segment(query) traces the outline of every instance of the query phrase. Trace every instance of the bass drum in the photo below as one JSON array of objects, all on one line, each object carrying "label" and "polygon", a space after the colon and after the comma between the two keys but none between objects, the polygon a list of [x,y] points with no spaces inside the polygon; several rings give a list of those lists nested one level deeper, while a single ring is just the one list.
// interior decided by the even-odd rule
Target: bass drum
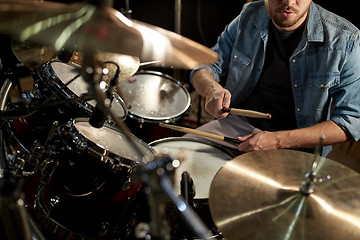
[{"label": "bass drum", "polygon": [[119,83],[117,91],[126,104],[128,111],[127,123],[136,136],[145,141],[150,142],[162,138],[171,136],[171,131],[167,129],[158,126],[159,123],[174,123],[182,118],[186,114],[189,109],[191,101],[189,92],[180,82],[165,74],[153,71],[140,71],[128,80]]},{"label": "bass drum", "polygon": [[[221,239],[223,238],[217,231],[211,216],[208,202],[211,183],[216,174],[226,162],[234,157],[232,153],[221,146],[205,140],[181,137],[171,137],[157,140],[149,144],[157,152],[169,154],[171,158],[178,158],[181,154],[184,159],[179,168],[176,169],[174,176],[174,190],[177,194],[181,195],[181,176],[183,172],[188,172],[193,181],[193,183],[195,190],[195,195],[193,200],[195,211],[211,231],[210,238]],[[186,225],[173,207],[169,205],[167,213],[167,217],[171,227],[171,234],[173,239],[184,239],[190,230],[186,228]]]},{"label": "bass drum", "polygon": [[[142,156],[133,151],[124,133],[111,126],[105,125],[101,128],[94,128],[88,123],[88,119],[78,118],[67,126],[59,127],[59,133],[65,144],[61,151],[45,169],[50,174],[42,177],[40,185],[35,202],[34,215],[45,234],[51,239],[123,239],[129,237],[136,221],[138,204],[138,196],[142,188],[141,184],[134,181],[131,176]],[[153,159],[153,150],[144,142],[132,135],[132,140],[136,145],[149,159]]]}]

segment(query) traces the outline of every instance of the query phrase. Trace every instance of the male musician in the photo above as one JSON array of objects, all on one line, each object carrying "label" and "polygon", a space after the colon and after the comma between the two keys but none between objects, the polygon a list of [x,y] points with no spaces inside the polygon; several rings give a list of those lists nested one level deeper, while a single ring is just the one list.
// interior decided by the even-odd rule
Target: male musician
[{"label": "male musician", "polygon": [[[201,66],[191,72],[191,79],[194,87],[200,95],[206,97],[205,110],[216,118],[198,129],[237,138],[243,142],[237,146],[238,150],[247,152],[257,150],[286,148],[313,151],[321,136],[325,134],[323,157],[331,150],[330,145],[352,139],[357,141],[360,136],[360,32],[355,26],[346,20],[324,9],[310,0],[265,0],[246,4],[239,16],[228,25],[219,37],[213,49],[219,56],[219,60],[212,66]],[[222,107],[229,107],[253,110],[272,114],[272,119],[246,118],[225,113]],[[227,75],[225,87],[221,85],[220,79]]]}]

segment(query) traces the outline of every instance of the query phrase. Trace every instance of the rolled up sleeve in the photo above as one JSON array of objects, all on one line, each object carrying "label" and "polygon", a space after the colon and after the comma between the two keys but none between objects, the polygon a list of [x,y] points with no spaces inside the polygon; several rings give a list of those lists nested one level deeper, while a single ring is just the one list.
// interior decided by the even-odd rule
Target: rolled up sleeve
[{"label": "rolled up sleeve", "polygon": [[330,119],[343,129],[348,135],[352,137],[354,141],[358,141],[360,137],[360,65],[359,67],[360,59],[360,42],[359,31],[354,35],[355,41],[350,42],[348,48],[348,57],[342,69],[340,77],[341,81],[338,87],[334,89],[333,98],[333,109],[332,114]]}]

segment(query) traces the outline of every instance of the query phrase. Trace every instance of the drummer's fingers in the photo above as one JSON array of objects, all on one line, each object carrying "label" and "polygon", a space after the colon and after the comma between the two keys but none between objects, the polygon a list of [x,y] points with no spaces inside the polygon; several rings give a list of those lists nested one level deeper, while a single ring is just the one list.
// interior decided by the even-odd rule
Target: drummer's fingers
[{"label": "drummer's fingers", "polygon": [[207,97],[206,95],[205,106],[205,110],[210,114],[217,118],[222,118],[226,116],[222,116],[223,112],[222,110],[221,112],[224,96],[224,92],[221,90],[217,89],[208,93]]},{"label": "drummer's fingers", "polygon": [[231,94],[228,90],[224,89],[224,93],[222,107],[221,105],[222,109],[221,107],[222,110],[225,106],[225,108],[229,108],[230,107],[231,99]]},{"label": "drummer's fingers", "polygon": [[226,117],[229,113],[228,112],[224,112],[223,109],[224,102],[223,99],[225,98],[222,98],[222,100],[217,102],[216,108],[214,112],[215,113],[214,115],[217,119],[221,119]]},{"label": "drummer's fingers", "polygon": [[221,100],[220,102],[219,100],[216,111],[216,116],[219,119],[225,118],[229,113],[228,112],[224,112],[223,110],[224,106],[225,108],[229,108],[231,100],[231,94],[228,90],[224,89],[223,90]]}]

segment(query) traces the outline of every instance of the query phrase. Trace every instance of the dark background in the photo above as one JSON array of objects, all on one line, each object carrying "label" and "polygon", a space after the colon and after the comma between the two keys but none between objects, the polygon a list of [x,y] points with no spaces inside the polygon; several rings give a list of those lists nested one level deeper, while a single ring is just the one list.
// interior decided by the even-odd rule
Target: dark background
[{"label": "dark background", "polygon": [[[200,43],[210,47],[215,44],[217,37],[228,23],[238,15],[246,1],[244,0],[182,0],[182,22],[181,35]],[[155,25],[169,30],[174,31],[174,11],[175,0],[129,0],[129,7],[132,11],[132,18],[141,21]],[[335,13],[349,20],[358,27],[360,22],[358,15],[358,8],[351,5],[349,0],[342,6],[339,1],[319,0],[313,1],[326,9]],[[126,8],[126,2],[123,0],[115,0],[114,7],[120,11]],[[203,38],[200,33],[200,28],[204,34]],[[352,1],[354,5],[357,2]]]},{"label": "dark background", "polygon": [[[188,38],[206,46],[211,47],[216,43],[217,37],[223,30],[227,24],[239,14],[246,0],[181,0],[182,5],[181,18],[181,30],[180,34]],[[175,32],[175,0],[128,0],[129,4],[128,7],[132,12],[130,18],[156,26]],[[346,4],[342,4],[338,1],[320,0],[313,1],[319,4],[325,8],[349,20],[358,27],[360,27],[360,18],[358,18],[358,9],[355,5],[356,1],[346,1]],[[114,0],[114,8],[123,13],[126,8],[126,0]],[[178,70],[177,79],[184,82],[188,82],[189,70]],[[173,76],[173,70],[162,68],[151,69],[152,66],[141,67],[146,70],[148,69],[160,71]],[[1,53],[5,51],[5,56],[10,54],[4,48],[8,48],[8,43],[1,41],[2,49]],[[7,64],[12,65],[11,57],[3,57],[3,65]],[[54,2],[71,3],[80,1],[68,0],[60,0],[56,1],[50,0]],[[82,2],[94,3],[100,0],[86,0]]]},{"label": "dark background", "polygon": [[[217,37],[222,31],[227,24],[239,14],[246,0],[182,0],[181,23],[181,35],[195,41],[208,47],[212,47],[216,42]],[[132,11],[131,18],[137,20],[167,29],[171,31],[175,31],[175,0],[128,0],[128,8]],[[347,19],[360,28],[360,19],[358,16],[358,9],[356,5],[356,1],[344,1],[345,5],[338,1],[320,0],[313,1],[326,9],[339,15]],[[114,0],[114,8],[123,13],[126,8],[126,0]],[[187,71],[185,71],[181,80],[187,81]],[[61,2],[70,3],[76,1],[70,0],[58,0]],[[99,0],[86,0],[82,2],[94,3]],[[167,69],[159,69],[161,70],[171,74]]]},{"label": "dark background", "polygon": [[[216,43],[217,37],[223,30],[227,24],[239,14],[246,0],[182,0],[181,23],[181,35],[211,48]],[[164,28],[171,31],[175,31],[175,0],[129,0],[129,9],[132,11],[131,18]],[[358,8],[354,5],[357,1],[347,1],[342,4],[338,1],[320,0],[313,1],[326,9],[339,15],[347,19],[360,28],[360,19],[358,16]],[[115,0],[114,8],[120,11],[126,8],[126,0]],[[179,80],[186,82],[188,81],[188,71],[183,71]],[[172,75],[167,69],[159,70]]]}]

